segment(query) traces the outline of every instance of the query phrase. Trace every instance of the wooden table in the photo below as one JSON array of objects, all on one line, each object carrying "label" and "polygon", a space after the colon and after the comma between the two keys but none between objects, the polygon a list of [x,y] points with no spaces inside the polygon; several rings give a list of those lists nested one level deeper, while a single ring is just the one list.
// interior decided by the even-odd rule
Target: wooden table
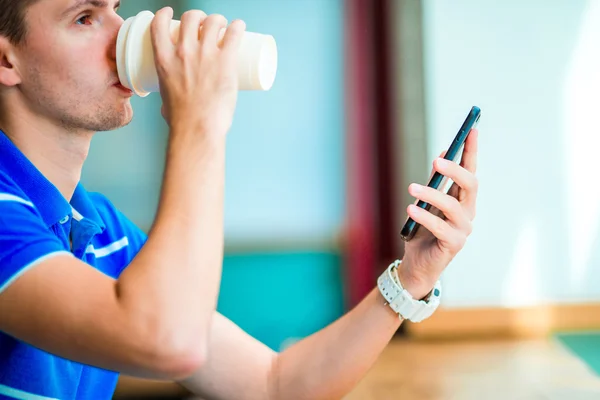
[{"label": "wooden table", "polygon": [[[419,400],[563,400],[585,400],[600,399],[600,379],[589,370],[586,365],[552,340],[536,340],[515,341],[507,340],[451,341],[441,342],[396,339],[389,345],[368,374],[345,400],[396,400],[400,399]],[[149,398],[153,396],[185,396],[185,392],[175,384],[150,383],[123,377],[120,382],[115,398],[122,399],[133,395]]]}]

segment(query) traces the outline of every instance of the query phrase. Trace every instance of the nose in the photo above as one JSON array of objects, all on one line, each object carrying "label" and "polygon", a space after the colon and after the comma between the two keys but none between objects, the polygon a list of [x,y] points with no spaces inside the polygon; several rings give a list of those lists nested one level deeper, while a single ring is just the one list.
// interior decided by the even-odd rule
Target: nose
[{"label": "nose", "polygon": [[109,55],[112,61],[113,59],[115,62],[117,57],[116,52],[116,47],[118,35],[120,29],[124,22],[123,18],[122,18],[118,15],[116,15],[114,26],[111,32]]}]

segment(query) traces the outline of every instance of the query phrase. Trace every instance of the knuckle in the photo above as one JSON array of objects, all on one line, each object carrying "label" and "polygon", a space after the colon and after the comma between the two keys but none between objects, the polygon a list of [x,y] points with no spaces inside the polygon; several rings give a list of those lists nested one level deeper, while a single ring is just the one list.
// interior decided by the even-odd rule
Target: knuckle
[{"label": "knuckle", "polygon": [[203,18],[207,16],[206,15],[203,11],[199,10],[189,10],[185,12],[184,12],[181,18],[181,22],[193,20],[198,20]]},{"label": "knuckle", "polygon": [[[438,203],[438,205],[442,205],[443,203],[443,193],[437,190],[430,187],[424,187],[421,197],[423,197],[423,200],[431,204],[436,203]],[[441,204],[439,203],[442,202]]]},{"label": "knuckle", "polygon": [[207,15],[204,11],[196,9],[197,10],[190,10],[191,15],[197,18],[203,18],[207,16]]},{"label": "knuckle", "polygon": [[434,228],[433,226],[433,228],[435,232],[435,236],[438,237],[443,236],[444,232],[445,234],[446,223],[440,218],[435,218]]},{"label": "knuckle", "polygon": [[[164,14],[165,14],[167,10],[166,8],[162,8],[157,11],[156,10],[155,17],[159,17],[159,18]],[[158,18],[154,18],[155,21]]]},{"label": "knuckle", "polygon": [[239,19],[232,22],[237,26],[239,26],[239,30],[241,31],[245,31],[246,29],[246,22],[243,20]]},{"label": "knuckle", "polygon": [[451,241],[451,247],[452,251],[457,252],[458,252],[463,248],[466,241],[466,236],[461,233],[457,233],[453,235],[453,239]]},{"label": "knuckle", "polygon": [[204,11],[200,10],[192,10],[195,12],[191,15],[193,15],[195,19],[202,20],[205,18],[206,18],[206,14]]},{"label": "knuckle", "polygon": [[182,59],[187,59],[189,56],[191,52],[189,48],[185,45],[183,43],[176,47],[175,54],[177,58]]},{"label": "knuckle", "polygon": [[158,25],[164,23],[165,21],[166,20],[171,18],[170,13],[172,10],[168,7],[164,7],[157,11],[155,15],[155,19],[154,17],[151,22],[151,26],[156,25]]},{"label": "knuckle", "polygon": [[478,178],[477,178],[473,176],[473,177],[470,183],[470,187],[469,189],[473,192],[477,192],[479,188],[479,182]]},{"label": "knuckle", "polygon": [[207,22],[211,24],[221,25],[223,24],[227,24],[227,20],[223,15],[219,14],[212,14],[207,17]]},{"label": "knuckle", "polygon": [[181,23],[185,23],[191,17],[193,10],[190,10],[186,11],[182,14],[180,19]]},{"label": "knuckle", "polygon": [[466,227],[466,236],[470,236],[472,234],[473,230],[473,224],[469,221],[468,220]]},{"label": "knuckle", "polygon": [[222,25],[227,25],[228,21],[223,15],[219,14],[217,14],[216,17],[218,23]]},{"label": "knuckle", "polygon": [[452,212],[457,215],[460,215],[462,210],[462,207],[459,201],[455,197],[449,196],[451,200],[450,201],[450,207],[449,207],[451,211]]}]

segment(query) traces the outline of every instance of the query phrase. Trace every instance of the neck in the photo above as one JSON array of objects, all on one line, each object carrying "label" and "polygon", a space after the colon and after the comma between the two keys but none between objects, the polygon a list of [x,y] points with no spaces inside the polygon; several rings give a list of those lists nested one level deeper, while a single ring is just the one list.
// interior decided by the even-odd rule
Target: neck
[{"label": "neck", "polygon": [[60,192],[69,202],[81,177],[83,164],[88,154],[93,132],[74,132],[58,126],[33,114],[24,112],[5,116],[0,123],[0,128],[15,145]]}]

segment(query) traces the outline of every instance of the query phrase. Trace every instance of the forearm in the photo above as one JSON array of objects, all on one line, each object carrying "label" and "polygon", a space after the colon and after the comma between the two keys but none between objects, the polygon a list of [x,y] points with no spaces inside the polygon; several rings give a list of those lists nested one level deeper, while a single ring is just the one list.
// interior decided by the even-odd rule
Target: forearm
[{"label": "forearm", "polygon": [[186,126],[174,127],[171,133],[159,206],[154,224],[149,234],[147,243],[136,258],[119,279],[120,300],[142,324],[147,324],[147,329],[157,331],[166,337],[157,339],[183,350],[192,346],[196,348],[206,342],[206,337],[210,320],[215,310],[220,282],[223,251],[223,204],[225,157],[225,135],[218,135],[211,132],[195,132]]},{"label": "forearm", "polygon": [[390,308],[384,305],[384,299],[375,288],[361,303],[343,317],[324,329],[290,347],[278,356],[273,369],[276,400],[291,398],[302,399],[338,399],[349,393],[374,363],[400,326],[401,320]]}]

